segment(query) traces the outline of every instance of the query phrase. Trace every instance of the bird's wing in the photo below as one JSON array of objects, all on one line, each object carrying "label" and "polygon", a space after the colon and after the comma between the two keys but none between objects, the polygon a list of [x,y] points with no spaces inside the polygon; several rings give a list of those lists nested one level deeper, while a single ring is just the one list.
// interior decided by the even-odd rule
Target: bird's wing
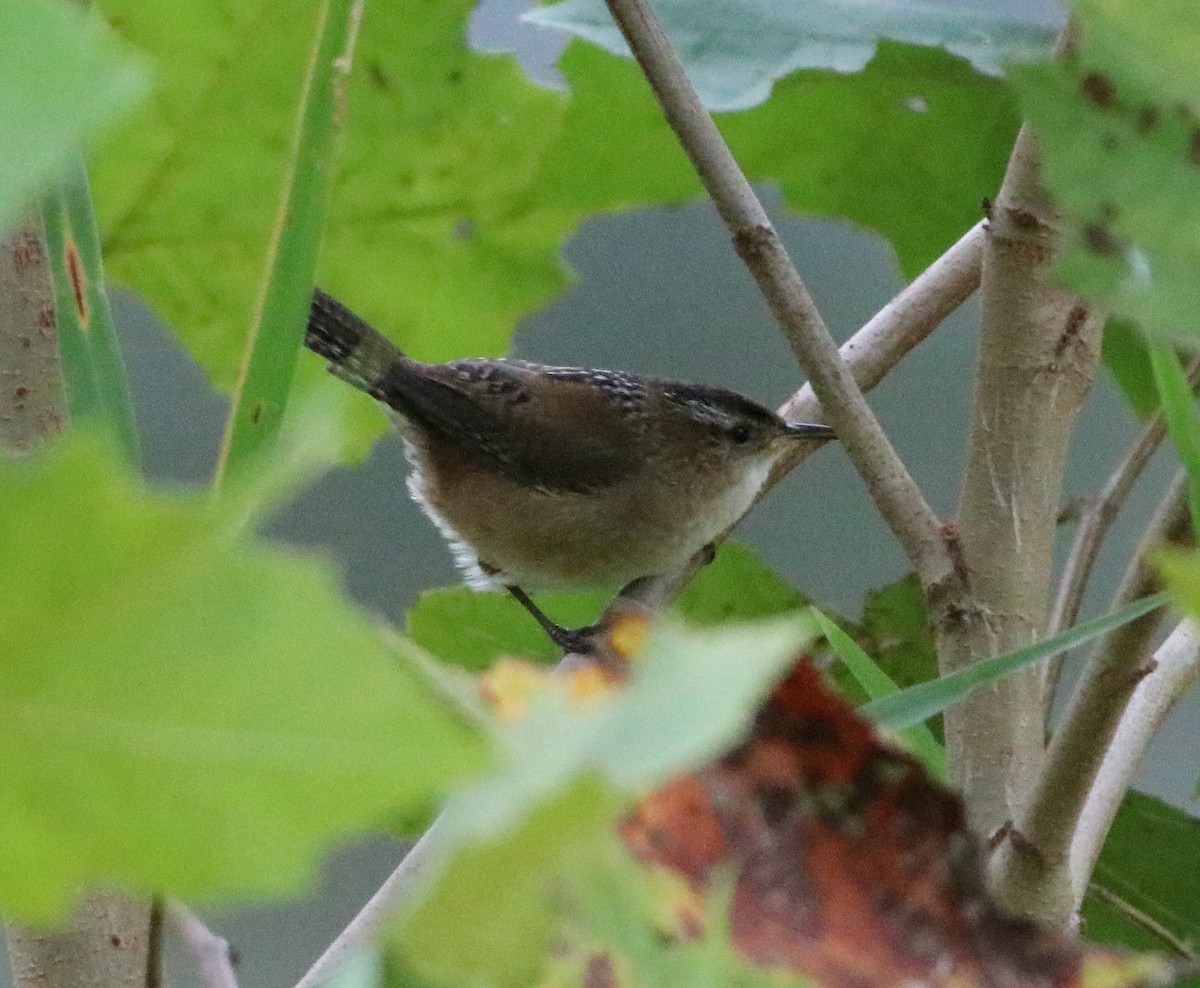
[{"label": "bird's wing", "polygon": [[[639,467],[639,452],[630,440],[631,407],[612,392],[596,385],[594,372],[564,368],[545,368],[517,361],[468,360],[436,365],[420,364],[400,356],[378,379],[369,392],[407,419],[464,448],[473,449],[518,482],[555,492],[588,493],[617,483]],[[620,375],[633,389],[638,379]]]}]

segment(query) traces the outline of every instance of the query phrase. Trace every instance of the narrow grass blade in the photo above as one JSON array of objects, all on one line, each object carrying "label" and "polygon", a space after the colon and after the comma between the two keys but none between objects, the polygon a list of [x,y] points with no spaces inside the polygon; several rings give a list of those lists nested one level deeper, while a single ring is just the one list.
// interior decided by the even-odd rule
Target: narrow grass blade
[{"label": "narrow grass blade", "polygon": [[218,464],[218,483],[276,438],[285,409],[307,315],[327,205],[334,152],[334,136],[345,106],[345,89],[364,0],[323,0],[281,199],[254,321],[250,333]]},{"label": "narrow grass blade", "polygon": [[105,413],[100,397],[96,371],[88,335],[86,301],[78,279],[81,275],[78,254],[71,236],[64,197],[60,190],[47,192],[42,201],[42,213],[46,242],[46,257],[53,287],[56,329],[68,408],[72,422],[101,421]]},{"label": "narrow grass blade", "polygon": [[1189,479],[1189,505],[1194,529],[1200,526],[1200,421],[1197,417],[1196,400],[1184,368],[1175,350],[1163,344],[1152,344],[1149,349],[1152,370],[1169,436],[1180,457]]},{"label": "narrow grass blade", "polygon": [[[812,612],[819,628],[831,647],[873,701],[901,693],[900,689],[885,671],[840,627],[818,609],[813,608]],[[944,781],[947,777],[946,753],[927,726],[919,723],[900,732],[915,754],[937,779]]]},{"label": "narrow grass blade", "polygon": [[863,705],[862,711],[877,723],[898,730],[913,726],[941,712],[975,688],[998,679],[1034,662],[1044,660],[1102,635],[1166,604],[1170,597],[1165,593],[1159,593],[1142,599],[1107,615],[1078,625],[1060,634],[1006,654],[978,662],[967,668],[941,678],[917,685]]},{"label": "narrow grass blade", "polygon": [[42,209],[47,245],[47,257],[54,287],[57,331],[69,406],[73,421],[99,419],[107,425],[131,464],[138,461],[137,437],[131,397],[106,287],[100,240],[91,200],[85,164],[80,154],[73,154],[66,165],[61,183],[43,197]]}]

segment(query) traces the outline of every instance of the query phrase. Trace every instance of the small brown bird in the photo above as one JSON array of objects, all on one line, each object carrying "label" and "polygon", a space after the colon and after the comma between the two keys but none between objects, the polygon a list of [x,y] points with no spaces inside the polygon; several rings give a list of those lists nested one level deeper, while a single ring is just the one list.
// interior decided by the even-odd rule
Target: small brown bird
[{"label": "small brown bird", "polygon": [[594,629],[565,629],[549,620],[522,589],[626,588],[642,579],[676,572],[748,511],[777,458],[797,439],[830,438],[834,432],[827,425],[785,422],[776,413],[733,391],[609,370],[548,366],[518,360],[469,359],[434,365],[413,360],[335,299],[318,289],[314,294],[305,341],[307,347],[329,361],[330,371],[383,403],[403,437],[412,472],[407,482],[411,495],[447,539],[468,584],[477,589],[505,587],[532,613],[556,644],[569,651],[587,652]]}]

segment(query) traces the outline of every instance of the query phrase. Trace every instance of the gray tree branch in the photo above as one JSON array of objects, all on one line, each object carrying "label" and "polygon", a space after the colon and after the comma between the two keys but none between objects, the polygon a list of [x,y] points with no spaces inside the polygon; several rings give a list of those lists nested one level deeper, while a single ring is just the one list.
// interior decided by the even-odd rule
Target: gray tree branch
[{"label": "gray tree branch", "polygon": [[[1068,440],[1098,362],[1102,320],[1076,297],[1052,282],[1051,270],[1059,238],[1060,219],[1041,186],[1038,148],[1029,130],[1023,129],[1016,142],[1002,186],[990,211],[982,275],[982,324],[967,462],[960,498],[957,538],[972,597],[969,610],[933,609],[941,670],[947,674],[986,657],[1029,644],[1044,633],[1047,617],[1054,541]],[[973,829],[988,834],[1019,815],[1041,764],[1044,673],[1034,668],[979,690],[946,712],[946,735],[954,782],[962,789]]]},{"label": "gray tree branch", "polygon": [[941,524],[888,440],[862,394],[754,192],[706,110],[702,106],[666,36],[643,0],[607,0],[608,6],[656,96],[667,119],[730,230],[734,245],[787,334],[789,344],[808,376],[828,420],[834,428],[885,520],[894,531],[927,587],[953,583],[956,573],[942,537]]},{"label": "gray tree branch", "polygon": [[[1116,791],[1117,764],[1131,772],[1144,746],[1146,723],[1133,723],[1130,705],[1144,680],[1156,670],[1149,653],[1163,613],[1158,611],[1131,622],[1108,635],[1085,668],[1053,740],[1026,809],[1015,820],[1023,840],[1001,847],[994,861],[996,884],[1007,901],[1020,904],[1024,910],[1061,924],[1071,921],[1087,882],[1080,863],[1087,860],[1089,872],[1109,823],[1125,790]],[[1178,542],[1190,536],[1186,475],[1181,473],[1155,514],[1117,595],[1118,606],[1162,589],[1157,576],[1147,560],[1149,553],[1163,541]],[[1142,746],[1131,756],[1136,741],[1125,741],[1123,757],[1114,748],[1116,733],[1122,728]],[[1101,767],[1113,757],[1104,798],[1095,792]],[[1080,830],[1085,804],[1092,803],[1087,837]],[[1082,840],[1078,854],[1073,847]]]}]

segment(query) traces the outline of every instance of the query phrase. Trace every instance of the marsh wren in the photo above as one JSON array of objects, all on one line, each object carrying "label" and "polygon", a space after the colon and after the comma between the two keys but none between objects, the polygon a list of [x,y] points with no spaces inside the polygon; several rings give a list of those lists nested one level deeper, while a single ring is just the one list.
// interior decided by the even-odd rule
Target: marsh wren
[{"label": "marsh wren", "polygon": [[526,595],[525,589],[628,588],[646,578],[675,573],[748,511],[777,459],[796,439],[831,438],[834,432],[827,425],[787,422],[767,408],[733,391],[609,370],[541,365],[518,360],[470,358],[437,365],[413,360],[329,294],[315,290],[307,328],[305,346],[329,361],[329,371],[380,401],[402,435],[412,470],[407,484],[413,498],[446,538],[468,584],[476,589],[504,587],[526,607],[557,645],[571,652],[588,652],[594,628],[566,629],[549,620]]}]

